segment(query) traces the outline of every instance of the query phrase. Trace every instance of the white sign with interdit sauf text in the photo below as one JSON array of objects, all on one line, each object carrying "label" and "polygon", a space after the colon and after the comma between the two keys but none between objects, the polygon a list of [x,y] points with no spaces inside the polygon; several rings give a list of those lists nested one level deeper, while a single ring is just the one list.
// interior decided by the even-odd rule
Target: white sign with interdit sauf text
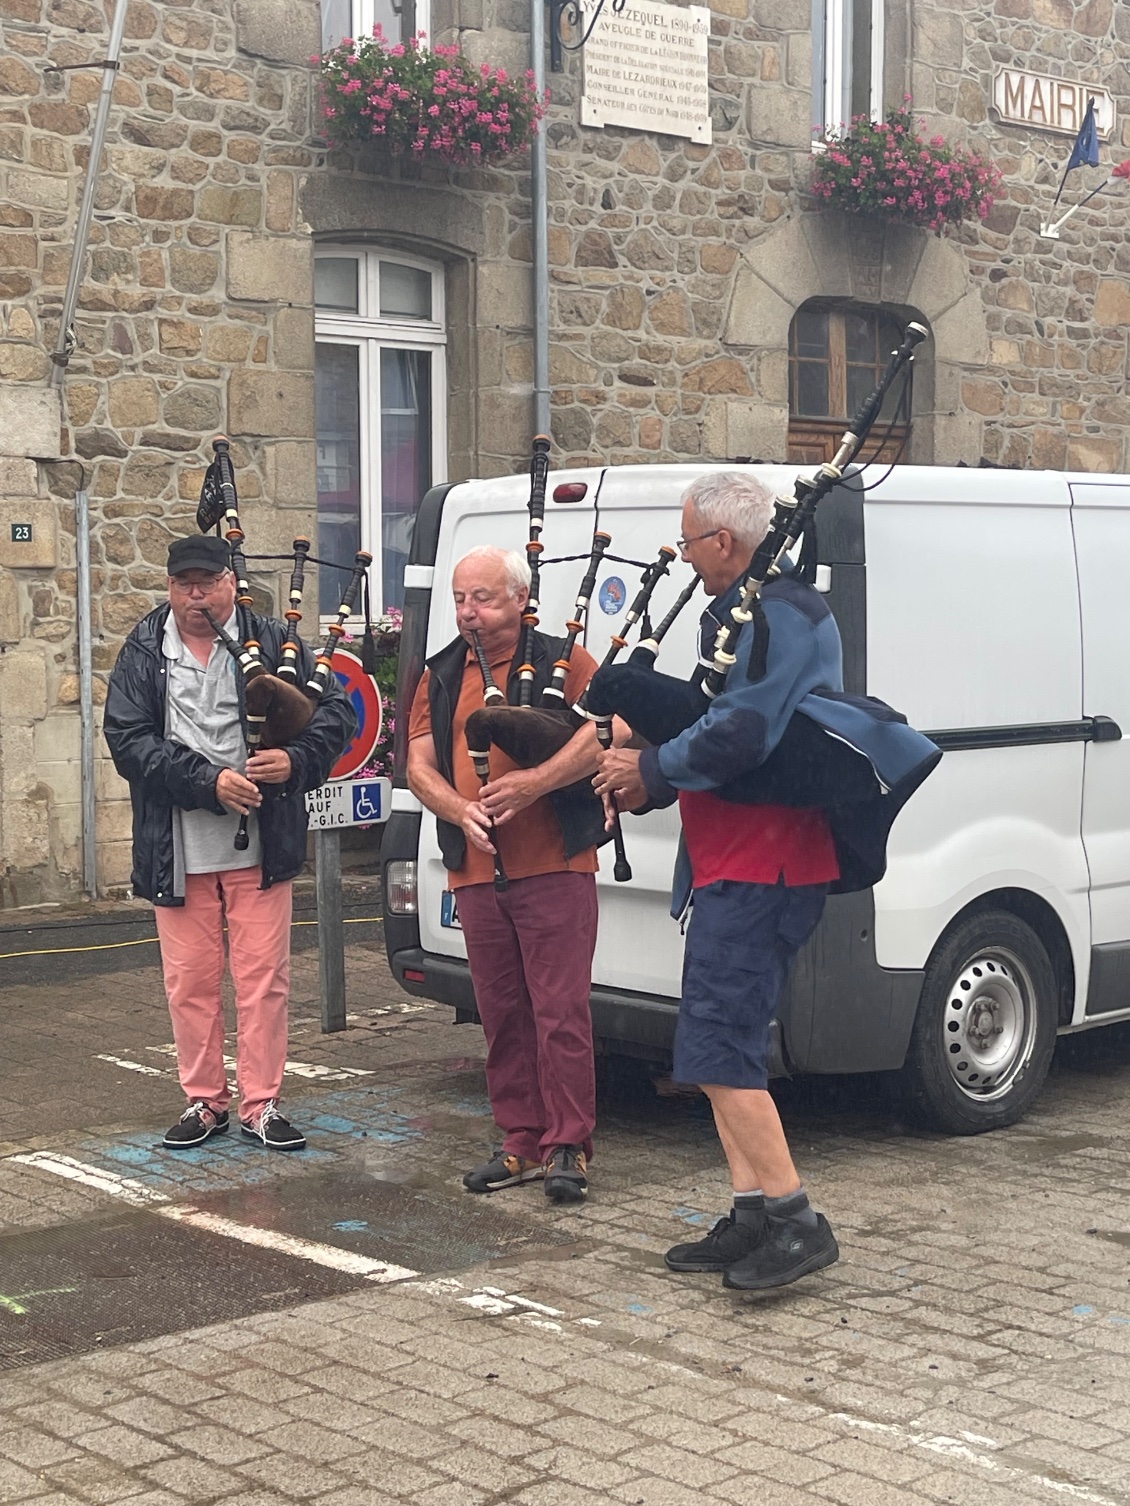
[{"label": "white sign with interdit sauf text", "polygon": [[630,1],[619,15],[606,3],[585,46],[581,124],[595,127],[614,125],[682,137],[708,145],[712,139],[708,91],[709,7]]},{"label": "white sign with interdit sauf text", "polygon": [[350,826],[384,823],[388,818],[391,801],[391,781],[387,778],[331,781],[307,793],[305,797],[311,830],[325,830]]}]

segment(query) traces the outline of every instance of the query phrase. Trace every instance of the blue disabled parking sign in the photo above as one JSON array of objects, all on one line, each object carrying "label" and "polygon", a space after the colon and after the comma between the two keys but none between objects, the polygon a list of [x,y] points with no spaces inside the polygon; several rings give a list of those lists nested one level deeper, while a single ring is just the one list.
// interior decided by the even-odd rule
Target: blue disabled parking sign
[{"label": "blue disabled parking sign", "polygon": [[332,829],[349,826],[384,823],[388,819],[391,801],[391,781],[387,778],[362,780],[335,780],[307,793],[305,798],[309,817],[309,824],[312,829]]}]

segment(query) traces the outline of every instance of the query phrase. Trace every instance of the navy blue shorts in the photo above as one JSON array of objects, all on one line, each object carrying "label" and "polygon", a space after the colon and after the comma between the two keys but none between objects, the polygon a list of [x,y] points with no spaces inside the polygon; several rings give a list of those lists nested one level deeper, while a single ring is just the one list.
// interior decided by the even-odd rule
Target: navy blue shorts
[{"label": "navy blue shorts", "polygon": [[827,888],[825,884],[790,887],[733,881],[720,881],[694,891],[694,902],[686,938],[681,1001],[674,1047],[673,1077],[680,1083],[764,1089],[768,1082],[769,1031],[791,962],[822,916]]}]

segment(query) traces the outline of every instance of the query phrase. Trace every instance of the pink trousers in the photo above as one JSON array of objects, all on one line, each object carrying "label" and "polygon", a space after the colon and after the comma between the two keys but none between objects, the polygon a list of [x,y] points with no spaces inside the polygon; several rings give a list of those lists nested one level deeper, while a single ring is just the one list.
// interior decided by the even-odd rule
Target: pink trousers
[{"label": "pink trousers", "polygon": [[223,927],[227,923],[229,957],[237,1004],[237,1077],[240,1119],[249,1123],[267,1102],[280,1097],[287,1048],[292,884],[284,881],[262,891],[259,866],[216,873],[187,875],[184,907],[155,907],[164,979],[177,1053],[179,1080],[190,1103],[201,1100],[217,1111],[227,1110],[231,1097],[224,1061],[224,1019],[221,988],[225,961]]}]

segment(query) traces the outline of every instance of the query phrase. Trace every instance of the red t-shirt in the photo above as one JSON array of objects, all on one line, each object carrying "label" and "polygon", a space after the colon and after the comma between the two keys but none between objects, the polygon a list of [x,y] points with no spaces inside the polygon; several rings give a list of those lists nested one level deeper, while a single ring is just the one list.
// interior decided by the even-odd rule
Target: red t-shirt
[{"label": "red t-shirt", "polygon": [[824,812],[818,808],[795,808],[773,805],[745,805],[726,802],[713,793],[679,791],[679,808],[695,889],[723,880],[775,885],[780,879],[788,887],[833,882],[840,872],[833,838]]}]

